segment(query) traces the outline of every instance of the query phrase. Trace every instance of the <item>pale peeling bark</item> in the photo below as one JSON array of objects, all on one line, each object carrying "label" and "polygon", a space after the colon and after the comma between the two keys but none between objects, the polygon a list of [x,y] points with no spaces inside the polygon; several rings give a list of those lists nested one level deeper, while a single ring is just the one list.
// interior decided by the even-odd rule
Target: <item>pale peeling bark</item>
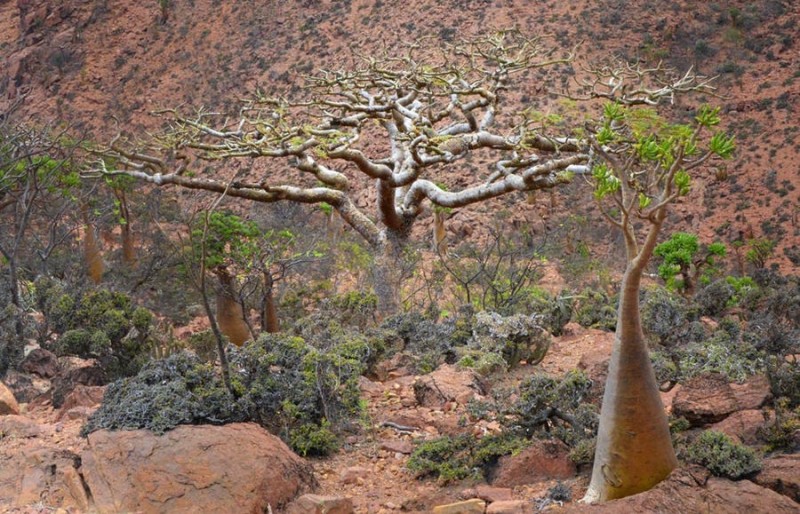
[{"label": "pale peeling bark", "polygon": [[[386,243],[388,233],[399,234],[400,245],[423,211],[425,201],[436,207],[463,207],[516,191],[524,192],[549,188],[568,181],[573,167],[589,162],[583,143],[562,135],[550,135],[539,124],[510,112],[500,119],[501,91],[511,86],[510,78],[516,72],[570,63],[571,55],[558,56],[518,31],[505,31],[444,49],[441,56],[426,63],[417,60],[415,44],[401,57],[385,55],[366,58],[359,68],[343,71],[322,71],[307,80],[308,101],[294,103],[281,99],[258,97],[245,105],[234,123],[204,110],[188,115],[169,109],[158,114],[169,119],[170,129],[154,137],[149,144],[136,148],[115,138],[108,148],[97,152],[106,158],[96,170],[103,175],[124,174],[159,186],[174,185],[259,202],[327,203],[372,247],[379,268],[389,272],[394,267]],[[201,177],[194,170],[199,160],[224,162],[237,159],[282,160],[297,177],[278,184],[269,172],[259,177],[243,174],[231,180]],[[476,151],[495,152],[497,172],[487,180],[476,177],[473,183],[452,190],[436,179],[447,180],[442,171]],[[374,179],[376,204],[368,211],[355,205],[353,182],[359,175]],[[383,299],[392,288],[377,284]],[[369,144],[378,137],[388,143],[382,146]],[[387,279],[387,273],[376,273],[379,280]],[[385,302],[392,309],[399,302]],[[106,168],[112,161],[117,169]]]}]

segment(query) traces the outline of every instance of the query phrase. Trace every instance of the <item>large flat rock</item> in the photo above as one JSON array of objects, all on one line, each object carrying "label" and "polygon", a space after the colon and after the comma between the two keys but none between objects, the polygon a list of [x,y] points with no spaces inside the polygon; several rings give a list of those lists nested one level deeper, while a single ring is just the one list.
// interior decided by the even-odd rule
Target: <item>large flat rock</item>
[{"label": "large flat rock", "polygon": [[255,424],[240,423],[221,426],[181,426],[160,436],[145,430],[109,432],[104,430],[90,434],[88,440],[89,448],[82,455],[82,471],[99,513],[136,512],[142,514],[194,512],[264,513],[270,506],[275,512],[315,482],[310,466],[295,454],[279,439]]}]

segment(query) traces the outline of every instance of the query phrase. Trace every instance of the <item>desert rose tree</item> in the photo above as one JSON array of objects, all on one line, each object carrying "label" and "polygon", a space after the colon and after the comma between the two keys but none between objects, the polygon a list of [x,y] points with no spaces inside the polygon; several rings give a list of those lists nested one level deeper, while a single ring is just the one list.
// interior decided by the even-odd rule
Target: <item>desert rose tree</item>
[{"label": "desert rose tree", "polygon": [[[584,500],[589,503],[614,499],[646,491],[665,478],[677,465],[667,420],[643,335],[639,307],[640,280],[654,251],[670,205],[690,192],[692,171],[713,158],[729,158],[734,150],[734,139],[714,129],[720,122],[719,109],[700,107],[692,123],[668,124],[649,105],[664,97],[660,88],[648,89],[642,86],[644,77],[641,69],[620,69],[608,74],[607,80],[596,80],[591,86],[592,96],[612,98],[604,107],[603,117],[590,131],[589,142],[592,156],[591,169],[595,197],[605,218],[623,233],[626,257],[626,268],[621,282],[616,333],[603,400],[591,483]],[[693,79],[693,88],[704,89],[708,84]]]}]

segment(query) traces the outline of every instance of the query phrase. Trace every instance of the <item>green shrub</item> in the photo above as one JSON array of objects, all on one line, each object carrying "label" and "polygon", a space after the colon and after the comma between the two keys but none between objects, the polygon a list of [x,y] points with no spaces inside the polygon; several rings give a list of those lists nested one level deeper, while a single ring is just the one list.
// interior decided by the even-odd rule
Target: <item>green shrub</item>
[{"label": "green shrub", "polygon": [[[515,315],[505,317],[499,314],[491,312],[480,312],[475,317],[473,328],[473,335],[467,346],[484,354],[497,354],[505,361],[507,367],[513,367],[523,360],[533,364],[540,362],[545,356],[550,346],[551,336],[540,324],[541,319],[537,316]],[[485,363],[491,365],[492,360],[488,359]]]},{"label": "green shrub", "polygon": [[791,362],[782,361],[775,357],[771,357],[767,367],[767,376],[769,380],[772,392],[775,398],[785,398],[788,402],[788,406],[792,408],[796,407],[800,407],[800,365],[797,361]]},{"label": "green shrub", "polygon": [[210,365],[202,364],[194,355],[184,352],[171,355],[165,359],[151,362],[142,368],[138,375],[113,382],[108,386],[101,406],[88,420],[81,432],[84,436],[94,431],[102,429],[149,429],[156,433],[162,433],[181,424],[222,423],[246,420],[245,416],[237,401],[229,393]]},{"label": "green shrub", "polygon": [[91,344],[91,333],[84,329],[75,329],[64,332],[57,340],[55,344],[54,350],[57,356],[72,355],[82,356],[89,355]]},{"label": "green shrub", "polygon": [[424,442],[418,445],[408,460],[407,467],[421,477],[433,476],[443,483],[469,478],[480,479],[485,478],[501,457],[519,452],[530,443],[521,438],[507,433],[503,434],[486,436],[480,439],[470,434],[443,437]]},{"label": "green shrub", "polygon": [[188,341],[188,347],[199,357],[201,361],[208,363],[214,363],[218,357],[217,341],[211,329],[191,334]]},{"label": "green shrub", "polygon": [[402,313],[389,318],[381,324],[381,329],[396,335],[401,342],[401,349],[415,358],[413,371],[420,374],[428,373],[434,370],[442,363],[455,363],[458,356],[457,347],[466,343],[464,336],[468,329],[471,337],[472,316],[471,311],[467,310],[459,315],[456,319],[446,323],[437,323],[417,312]]},{"label": "green shrub", "polygon": [[662,345],[672,345],[689,340],[703,340],[705,335],[702,324],[691,324],[690,318],[692,314],[685,299],[662,288],[655,288],[646,290],[641,313],[643,330]]},{"label": "green shrub", "polygon": [[545,433],[557,437],[570,446],[576,445],[579,441],[595,436],[599,419],[596,407],[584,401],[592,389],[592,382],[582,371],[573,370],[560,379],[537,373],[519,385],[519,397],[511,409],[513,416],[512,424],[523,429],[527,435],[531,436],[537,433]]},{"label": "green shrub", "polygon": [[335,428],[361,413],[360,394],[357,378],[366,370],[366,363],[372,350],[367,339],[356,339],[344,342],[329,342],[328,348],[316,348],[300,337],[281,334],[265,334],[256,341],[230,352],[231,367],[235,370],[243,392],[239,400],[249,418],[288,439],[291,431],[303,425],[320,424],[326,419]]},{"label": "green shrub", "polygon": [[568,457],[575,465],[580,467],[592,465],[594,458],[596,447],[596,437],[582,439],[575,444],[570,450]]},{"label": "green shrub", "polygon": [[311,423],[303,425],[292,431],[290,435],[290,445],[295,452],[304,457],[309,456],[324,456],[329,455],[338,450],[338,442],[337,437],[330,429],[330,424],[327,420],[323,420],[320,425]]},{"label": "green shrub", "polygon": [[575,321],[584,327],[591,328],[595,328],[612,331],[616,329],[617,310],[616,306],[617,302],[617,298],[612,298],[602,292],[587,289],[582,292],[574,316]]},{"label": "green shrub", "polygon": [[151,312],[141,307],[134,307],[130,297],[122,293],[103,290],[92,291],[74,298],[66,294],[60,294],[61,288],[53,283],[42,281],[43,296],[47,291],[58,293],[52,303],[46,295],[36,301],[43,305],[44,313],[56,331],[62,333],[53,349],[58,356],[73,355],[84,358],[96,358],[111,379],[135,375],[148,358],[151,343],[148,339],[154,318]]},{"label": "green shrub", "polygon": [[686,449],[686,458],[690,461],[704,466],[714,475],[735,480],[742,478],[761,469],[761,462],[753,450],[735,442],[726,435],[715,431],[705,431]]},{"label": "green shrub", "polygon": [[790,400],[786,397],[777,399],[774,403],[775,407],[775,416],[771,423],[761,427],[758,431],[758,435],[767,443],[767,451],[785,451],[789,453],[793,453],[800,449],[800,445],[797,439],[797,434],[800,433],[800,407],[797,407],[792,410]]},{"label": "green shrub", "polygon": [[571,294],[562,292],[559,296],[552,295],[546,291],[537,287],[531,287],[526,292],[522,305],[523,308],[516,311],[520,312],[536,314],[540,320],[540,324],[548,331],[555,336],[560,336],[563,332],[563,328],[572,319],[573,313],[573,297]]},{"label": "green shrub", "polygon": [[711,316],[716,316],[725,311],[736,294],[735,288],[724,279],[720,279],[712,282],[700,291],[695,297],[695,301],[699,307],[700,315]]},{"label": "green shrub", "polygon": [[338,319],[341,324],[364,327],[371,322],[375,322],[378,302],[377,296],[373,292],[352,291],[334,296],[329,300],[332,313]]}]

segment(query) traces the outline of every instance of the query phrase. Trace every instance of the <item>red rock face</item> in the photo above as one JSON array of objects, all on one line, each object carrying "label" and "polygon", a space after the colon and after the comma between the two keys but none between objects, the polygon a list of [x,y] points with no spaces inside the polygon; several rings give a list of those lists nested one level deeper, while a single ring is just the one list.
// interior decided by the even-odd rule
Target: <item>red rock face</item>
[{"label": "red rock face", "polygon": [[161,436],[143,430],[114,432],[102,431],[92,433],[88,438],[89,449],[82,454],[82,470],[99,512],[103,513],[122,512],[159,513],[196,512],[200,505],[203,512],[263,513],[270,506],[275,509],[289,502],[300,492],[314,483],[311,469],[281,441],[255,424],[232,424],[223,426],[181,426]]},{"label": "red rock face", "polygon": [[797,503],[786,497],[746,480],[735,482],[719,478],[707,478],[707,472],[697,468],[676,470],[664,481],[649,491],[618,500],[596,505],[571,504],[558,512],[568,513],[613,514],[646,514],[659,513],[668,514],[701,513],[727,514],[760,513],[782,514],[797,513],[800,508]]},{"label": "red rock face", "polygon": [[755,446],[758,442],[758,433],[760,428],[764,426],[767,420],[761,410],[754,410],[750,409],[737,412],[732,414],[725,419],[711,426],[712,430],[719,431],[737,439],[743,443]]},{"label": "red rock face", "polygon": [[754,479],[756,483],[764,487],[767,487],[800,503],[800,455],[796,454],[790,455],[781,455],[764,460],[762,470]]}]

